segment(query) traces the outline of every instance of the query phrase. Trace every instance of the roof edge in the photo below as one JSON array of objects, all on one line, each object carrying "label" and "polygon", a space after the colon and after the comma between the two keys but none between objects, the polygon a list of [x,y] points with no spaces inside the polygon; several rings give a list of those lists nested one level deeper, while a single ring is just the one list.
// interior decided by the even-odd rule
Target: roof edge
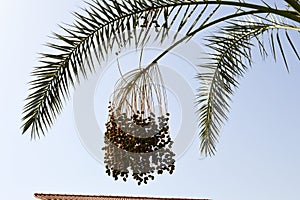
[{"label": "roof edge", "polygon": [[165,199],[172,200],[210,200],[212,199],[195,198],[175,197],[156,197],[138,196],[130,196],[112,195],[93,195],[75,194],[59,194],[41,193],[34,193],[34,197],[41,198],[42,198],[46,196],[54,196],[52,197],[58,196],[63,197],[61,196],[70,197],[94,197],[119,198],[123,198],[138,199],[142,199],[140,198],[152,200],[157,199],[162,199],[167,200]]}]

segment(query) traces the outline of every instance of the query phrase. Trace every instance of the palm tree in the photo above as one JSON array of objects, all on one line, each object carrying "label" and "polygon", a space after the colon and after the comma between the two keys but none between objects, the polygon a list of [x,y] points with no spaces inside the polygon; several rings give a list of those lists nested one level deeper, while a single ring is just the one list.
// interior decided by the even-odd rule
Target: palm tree
[{"label": "palm tree", "polygon": [[[150,28],[156,28],[157,39],[163,43],[171,29],[176,31],[173,44],[166,49],[145,68],[143,72],[152,69],[160,59],[178,45],[183,45],[197,34],[210,28],[219,27],[214,33],[206,37],[203,41],[210,51],[207,55],[210,59],[208,63],[200,66],[206,69],[206,73],[196,74],[200,85],[196,99],[199,121],[199,135],[201,140],[200,149],[204,155],[214,155],[221,126],[226,119],[229,108],[229,102],[234,88],[238,87],[238,78],[244,75],[252,60],[251,53],[254,47],[258,48],[263,58],[270,53],[275,59],[280,55],[288,71],[288,59],[284,51],[289,47],[300,61],[299,50],[293,42],[300,32],[300,0],[284,0],[285,5],[273,6],[263,1],[255,4],[240,0],[233,1],[217,0],[213,1],[205,0],[114,0],[107,1],[91,0],[87,8],[83,8],[83,13],[75,13],[75,22],[70,25],[61,26],[63,34],[53,33],[54,40],[48,44],[51,53],[41,53],[40,66],[36,67],[32,73],[33,79],[30,83],[30,93],[24,106],[22,132],[30,132],[32,138],[37,138],[51,127],[56,117],[62,110],[65,100],[69,98],[69,89],[81,81],[82,77],[87,79],[89,73],[95,70],[95,63],[102,63],[116,44],[120,50],[130,45],[143,46],[147,40]],[[137,29],[145,30],[139,35]],[[181,34],[184,37],[176,37]]]}]

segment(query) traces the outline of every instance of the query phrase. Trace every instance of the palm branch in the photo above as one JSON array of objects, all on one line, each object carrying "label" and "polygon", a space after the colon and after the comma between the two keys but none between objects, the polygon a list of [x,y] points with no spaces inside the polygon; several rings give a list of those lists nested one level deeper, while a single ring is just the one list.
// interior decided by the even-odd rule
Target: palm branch
[{"label": "palm branch", "polygon": [[[294,44],[289,34],[289,31],[300,31],[300,28],[294,25],[279,22],[270,16],[269,18],[263,19],[260,17],[252,18],[245,21],[242,20],[230,21],[228,26],[224,26],[216,35],[207,38],[209,48],[214,52],[209,54],[210,58],[210,63],[200,66],[207,69],[206,73],[197,74],[201,86],[198,91],[197,99],[199,118],[199,125],[201,128],[200,134],[201,142],[201,152],[207,155],[213,155],[216,150],[216,146],[221,125],[227,118],[227,113],[230,107],[229,103],[235,87],[238,87],[238,80],[243,77],[249,66],[251,66],[252,58],[251,52],[256,40],[257,46],[262,57],[267,56],[270,52],[276,60],[276,49],[279,50],[288,71],[289,69],[287,59],[283,49],[283,43],[280,34],[282,31],[286,39],[286,43],[290,46],[298,60],[300,60],[299,51]],[[269,48],[262,42],[269,37]],[[298,36],[300,32],[295,32]]]},{"label": "palm branch", "polygon": [[[253,4],[242,1],[215,1],[193,0],[114,0],[108,1],[93,0],[87,2],[88,8],[83,9],[83,14],[74,13],[75,19],[74,24],[61,26],[63,34],[53,33],[54,41],[47,44],[53,53],[41,53],[40,65],[36,67],[32,73],[33,79],[30,83],[30,93],[27,97],[23,112],[23,118],[22,133],[31,132],[31,138],[39,137],[52,126],[58,114],[62,111],[64,102],[69,98],[70,88],[74,87],[84,78],[88,78],[89,74],[95,71],[97,63],[101,64],[113,50],[114,45],[121,49],[129,45],[142,46],[147,42],[148,30],[153,27],[157,28],[157,39],[163,43],[168,34],[168,30],[173,29],[177,32],[174,38],[174,43],[149,64],[150,67],[166,54],[173,48],[184,43],[203,30],[232,19],[239,19],[244,16],[255,15],[265,18],[269,13],[299,24],[300,18],[299,1],[291,0],[286,0],[292,9],[280,9],[269,6],[262,1],[262,4]],[[276,28],[266,28],[255,29],[255,23],[252,28],[258,31],[247,33],[247,37],[241,36],[249,31],[250,24],[243,25],[241,30],[232,24],[220,32],[220,38],[222,44],[234,49],[227,51],[229,53],[224,56],[224,60],[219,57],[217,50],[224,47],[213,45],[217,53],[212,55],[214,63],[206,66],[213,72],[198,76],[204,84],[200,89],[201,94],[198,95],[198,104],[206,103],[199,110],[201,131],[200,135],[202,139],[201,151],[206,154],[213,154],[220,124],[225,119],[228,108],[227,101],[232,93],[232,87],[237,85],[236,76],[241,75],[246,67],[244,63],[236,59],[240,57],[247,58],[249,50],[249,40],[261,34],[267,30]],[[230,40],[226,43],[226,34],[236,37],[242,37],[241,41]],[[229,6],[236,8],[230,13],[224,13],[220,16],[222,9]],[[213,43],[217,43],[218,36],[208,39]],[[136,34],[136,30],[140,28],[146,31],[142,34]],[[292,45],[291,38],[287,37],[293,49],[297,54],[297,49]],[[283,55],[283,48],[278,38],[277,42]],[[235,51],[241,53],[234,56],[229,54]],[[176,38],[179,33],[184,34],[183,38]],[[298,26],[293,26],[296,30]],[[264,49],[263,45],[258,45]]]}]

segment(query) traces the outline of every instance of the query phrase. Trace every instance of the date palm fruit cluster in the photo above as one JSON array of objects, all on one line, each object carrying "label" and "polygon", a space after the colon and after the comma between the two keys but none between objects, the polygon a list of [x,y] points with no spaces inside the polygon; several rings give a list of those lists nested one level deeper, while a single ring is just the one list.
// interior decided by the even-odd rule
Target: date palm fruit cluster
[{"label": "date palm fruit cluster", "polygon": [[[155,62],[143,68],[141,65],[139,67],[121,75],[120,79],[116,83],[109,107],[109,117],[106,125],[105,140],[104,138],[105,145],[103,149],[105,153],[104,161],[106,166],[106,173],[111,176],[116,180],[120,178],[127,182],[130,174],[140,186],[142,183],[147,184],[149,180],[154,180],[154,173],[161,174],[167,170],[171,175],[175,168],[175,155],[172,151],[173,142],[171,139],[169,131],[169,115],[167,111],[167,106],[166,91],[158,63]],[[122,71],[118,62],[118,67],[120,72]]]},{"label": "date palm fruit cluster", "polygon": [[137,111],[129,116],[128,114],[114,111],[111,105],[109,107],[109,119],[106,124],[105,141],[105,147],[102,149],[105,150],[105,156],[104,160],[106,167],[106,173],[111,176],[116,180],[120,178],[126,182],[131,172],[132,178],[137,181],[139,186],[142,183],[147,184],[148,181],[154,179],[154,173],[161,174],[165,171],[168,171],[171,175],[175,168],[175,155],[172,151],[173,142],[171,139],[169,131],[169,113],[156,117],[154,113],[146,113],[143,111]]}]

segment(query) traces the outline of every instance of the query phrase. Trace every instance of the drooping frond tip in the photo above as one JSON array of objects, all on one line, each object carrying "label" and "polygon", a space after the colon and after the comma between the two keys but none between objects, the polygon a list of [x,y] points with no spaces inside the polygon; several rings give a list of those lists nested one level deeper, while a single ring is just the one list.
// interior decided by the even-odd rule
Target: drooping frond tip
[{"label": "drooping frond tip", "polygon": [[[215,35],[207,38],[208,46],[213,53],[209,53],[210,63],[200,66],[206,68],[208,72],[198,74],[197,78],[199,79],[201,85],[198,91],[197,101],[199,118],[199,123],[200,131],[199,135],[201,139],[200,150],[205,155],[214,155],[216,150],[216,144],[218,140],[221,125],[227,118],[227,114],[230,108],[229,103],[235,87],[238,87],[238,79],[243,76],[245,72],[252,62],[252,49],[256,44],[263,58],[268,54],[268,49],[263,41],[266,35],[269,39],[270,52],[275,54],[276,44],[282,55],[283,60],[288,70],[287,61],[284,52],[282,43],[280,41],[279,32],[283,30],[289,43],[291,48],[299,60],[299,54],[288,33],[288,30],[297,30],[296,26],[278,22],[265,17],[264,21],[258,16],[249,20],[231,20],[227,26],[222,27],[220,31]],[[272,37],[275,32],[277,41]]]}]

